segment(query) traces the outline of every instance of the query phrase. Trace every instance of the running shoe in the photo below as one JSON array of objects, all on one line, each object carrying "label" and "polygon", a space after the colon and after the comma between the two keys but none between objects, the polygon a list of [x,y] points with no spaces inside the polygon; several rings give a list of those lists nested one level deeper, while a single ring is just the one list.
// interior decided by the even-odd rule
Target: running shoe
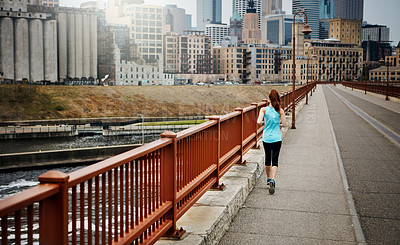
[{"label": "running shoe", "polygon": [[271,195],[274,194],[275,190],[275,181],[273,180],[271,180],[269,185],[270,186],[269,191],[269,192]]}]

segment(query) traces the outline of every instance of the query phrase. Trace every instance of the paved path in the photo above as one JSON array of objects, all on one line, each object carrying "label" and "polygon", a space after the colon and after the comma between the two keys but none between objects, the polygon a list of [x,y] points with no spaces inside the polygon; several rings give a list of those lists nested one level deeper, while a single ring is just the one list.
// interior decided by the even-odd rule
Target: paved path
[{"label": "paved path", "polygon": [[395,134],[400,134],[400,104],[387,101],[368,94],[360,93],[348,89],[344,90],[339,86],[335,87],[331,86],[327,87],[324,86],[324,90],[343,163],[354,200],[357,212],[360,218],[361,226],[368,244],[400,244],[400,147],[391,141],[369,123],[358,115],[336,95],[337,94],[364,112],[375,120],[378,125],[380,124],[386,127]]},{"label": "paved path", "polygon": [[[310,100],[309,105],[304,106],[296,119],[297,130],[289,130],[284,139],[281,154],[275,195],[268,195],[265,172],[261,177],[252,192],[237,215],[220,243],[221,245],[242,244],[353,244],[357,242],[356,232],[360,231],[357,227],[357,217],[355,211],[351,209],[352,199],[348,192],[344,187],[340,163],[335,146],[335,140],[329,117],[328,109],[323,90],[320,85]],[[358,239],[362,241],[362,232]],[[352,226],[355,221],[356,229]]]}]

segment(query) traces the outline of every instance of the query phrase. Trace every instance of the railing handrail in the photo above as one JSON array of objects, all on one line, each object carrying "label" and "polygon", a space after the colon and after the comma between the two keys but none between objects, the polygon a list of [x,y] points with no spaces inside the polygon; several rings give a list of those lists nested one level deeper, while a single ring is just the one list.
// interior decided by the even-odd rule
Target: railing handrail
[{"label": "railing handrail", "polygon": [[9,214],[19,210],[33,204],[34,203],[39,202],[58,193],[60,188],[58,184],[39,184],[39,185],[32,187],[28,189],[15,194],[5,199],[0,200],[0,217],[3,217]]},{"label": "railing handrail", "polygon": [[145,144],[139,147],[115,156],[104,160],[100,162],[75,171],[70,173],[69,183],[69,187],[78,185],[79,184],[118,167],[127,162],[131,161],[135,159],[143,156],[150,152],[154,151],[172,143],[172,139],[160,139],[155,141]]}]

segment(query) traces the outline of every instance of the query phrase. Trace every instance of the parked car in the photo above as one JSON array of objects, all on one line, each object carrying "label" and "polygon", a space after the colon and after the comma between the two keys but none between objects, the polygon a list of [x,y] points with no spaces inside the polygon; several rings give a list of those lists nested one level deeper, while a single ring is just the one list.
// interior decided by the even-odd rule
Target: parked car
[{"label": "parked car", "polygon": [[206,84],[202,82],[198,82],[197,85],[200,86],[204,86]]},{"label": "parked car", "polygon": [[231,82],[227,82],[224,84],[229,85],[233,85],[233,83]]}]

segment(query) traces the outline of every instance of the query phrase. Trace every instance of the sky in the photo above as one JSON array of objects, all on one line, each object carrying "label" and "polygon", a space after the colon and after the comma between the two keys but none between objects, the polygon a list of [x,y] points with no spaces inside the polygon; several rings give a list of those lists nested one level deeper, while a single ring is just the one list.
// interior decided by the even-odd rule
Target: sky
[{"label": "sky", "polygon": [[[400,0],[364,0],[364,20],[371,24],[379,24],[388,26],[391,31],[391,35],[392,45],[396,46],[400,40],[400,29],[399,25],[400,21],[400,16],[399,12],[400,8]],[[186,9],[186,13],[192,14],[192,26],[196,25],[196,0],[144,0],[146,4],[151,4],[163,6],[167,4],[176,4],[178,7]],[[228,23],[232,13],[232,0],[222,0],[223,9],[222,18],[223,23]],[[60,5],[65,6],[70,6],[79,7],[81,2],[85,2],[88,0],[60,0]],[[292,0],[282,0],[283,9],[287,14],[291,14]],[[105,0],[98,0],[100,7],[104,5]]]}]

